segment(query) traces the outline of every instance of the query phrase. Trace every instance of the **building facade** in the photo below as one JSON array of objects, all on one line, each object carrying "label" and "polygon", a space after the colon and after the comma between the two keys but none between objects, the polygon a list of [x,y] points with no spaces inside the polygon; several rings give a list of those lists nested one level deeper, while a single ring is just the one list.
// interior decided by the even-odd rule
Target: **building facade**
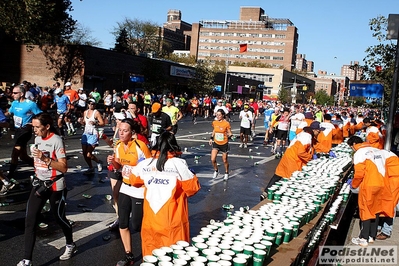
[{"label": "building facade", "polygon": [[360,66],[358,61],[351,61],[349,65],[343,65],[341,68],[341,76],[345,76],[349,78],[351,80],[358,80],[362,79],[363,71],[362,67]]},{"label": "building facade", "polygon": [[[315,81],[307,77],[302,76],[286,70],[284,69],[264,68],[233,66],[229,66],[227,71],[230,75],[254,80],[258,81],[258,85],[256,89],[258,98],[269,99],[276,99],[280,89],[285,89],[290,90],[290,94],[292,98],[297,98],[297,102],[301,102],[306,98],[306,94],[309,93],[315,92]],[[234,84],[227,83],[227,93],[237,93],[239,88]],[[298,99],[299,96],[303,99]]]},{"label": "building facade", "polygon": [[[269,18],[261,7],[240,7],[240,20],[205,20],[192,24],[190,54],[194,56],[199,60],[209,59],[211,62],[226,61],[230,64],[235,63],[243,64],[256,61],[274,68],[285,68],[291,70],[295,62],[298,43],[298,34],[297,29],[289,19]],[[246,52],[240,52],[240,44],[247,44]]]}]

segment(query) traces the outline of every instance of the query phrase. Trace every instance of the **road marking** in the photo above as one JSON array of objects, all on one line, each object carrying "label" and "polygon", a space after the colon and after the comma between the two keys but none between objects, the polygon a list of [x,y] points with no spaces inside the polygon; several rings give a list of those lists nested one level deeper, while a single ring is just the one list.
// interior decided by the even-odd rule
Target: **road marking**
[{"label": "road marking", "polygon": [[[84,213],[72,213],[67,214],[67,219],[77,222],[88,222],[99,221],[99,222],[90,226],[77,231],[74,231],[73,234],[74,241],[76,242],[88,236],[95,236],[93,235],[102,231],[106,231],[110,229],[106,226],[116,219],[116,213],[105,213],[87,212]],[[47,244],[56,247],[54,248],[60,249],[65,246],[65,237],[63,236]]]}]

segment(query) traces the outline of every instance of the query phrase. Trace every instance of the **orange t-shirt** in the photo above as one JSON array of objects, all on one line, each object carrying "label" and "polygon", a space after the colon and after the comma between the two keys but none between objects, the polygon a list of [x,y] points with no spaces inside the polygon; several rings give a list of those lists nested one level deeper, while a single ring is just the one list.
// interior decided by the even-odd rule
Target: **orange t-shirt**
[{"label": "orange t-shirt", "polygon": [[71,89],[67,90],[65,90],[64,94],[68,96],[69,99],[71,104],[70,103],[70,108],[73,109],[74,107],[73,103],[79,100],[79,96],[77,92],[75,90]]},{"label": "orange t-shirt", "polygon": [[220,121],[218,120],[213,121],[212,124],[214,135],[213,133],[214,138],[214,142],[219,145],[223,145],[227,143],[228,142],[228,138],[227,134],[228,130],[232,130],[231,129],[230,123],[223,119],[223,120]]}]

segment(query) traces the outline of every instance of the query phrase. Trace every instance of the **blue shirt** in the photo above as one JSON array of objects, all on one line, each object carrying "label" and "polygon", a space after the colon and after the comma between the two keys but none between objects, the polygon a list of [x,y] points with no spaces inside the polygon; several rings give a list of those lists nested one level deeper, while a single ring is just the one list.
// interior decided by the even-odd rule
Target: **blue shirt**
[{"label": "blue shirt", "polygon": [[54,103],[58,104],[57,105],[57,113],[61,114],[66,113],[66,112],[68,109],[68,104],[70,104],[70,101],[67,95],[63,94],[61,97],[57,95],[54,98]]},{"label": "blue shirt", "polygon": [[265,118],[264,119],[264,124],[265,128],[269,128],[269,122],[271,121],[271,117],[274,112],[274,110],[275,109],[271,108],[264,111],[264,113]]},{"label": "blue shirt", "polygon": [[20,128],[25,126],[30,123],[31,123],[32,119],[33,116],[42,112],[39,108],[36,103],[30,100],[26,99],[22,102],[17,101],[13,101],[9,110],[9,112],[13,114],[13,118],[14,122],[16,128]]}]

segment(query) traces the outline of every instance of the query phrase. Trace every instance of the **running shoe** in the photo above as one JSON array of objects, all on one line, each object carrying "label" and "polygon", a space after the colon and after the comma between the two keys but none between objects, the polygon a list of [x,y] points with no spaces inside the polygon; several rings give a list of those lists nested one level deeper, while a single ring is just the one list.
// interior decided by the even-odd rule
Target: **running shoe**
[{"label": "running shoe", "polygon": [[10,189],[11,190],[13,187],[14,189],[15,184],[10,182],[8,185],[3,184],[3,185],[0,191],[0,196],[6,195]]},{"label": "running shoe", "polygon": [[73,254],[77,252],[77,248],[75,243],[68,245],[67,243],[64,254],[59,257],[60,260],[67,260],[71,258]]},{"label": "running shoe", "polygon": [[230,174],[226,173],[225,172],[223,180],[226,181],[229,179],[229,175]]},{"label": "running shoe", "polygon": [[218,175],[218,171],[214,171],[213,178],[214,180]]},{"label": "running shoe", "polygon": [[363,247],[367,247],[368,245],[368,244],[367,240],[362,238],[356,237],[357,238],[352,238],[351,242],[356,245],[362,246]]},{"label": "running shoe", "polygon": [[103,170],[102,160],[101,162],[100,160],[97,164],[97,168],[98,172],[102,172]]},{"label": "running shoe", "polygon": [[17,265],[18,266],[32,266],[32,263],[31,262],[24,259],[20,261]]},{"label": "running shoe", "polygon": [[125,258],[117,262],[116,266],[120,266],[131,265],[134,263],[134,255],[130,252],[125,255]]},{"label": "running shoe", "polygon": [[244,144],[244,148],[247,148],[247,144]]},{"label": "running shoe", "polygon": [[111,223],[111,224],[108,226],[110,231],[119,229],[119,219],[116,219],[115,221]]},{"label": "running shoe", "polygon": [[368,243],[374,243],[374,238],[370,236],[369,237]]},{"label": "running shoe", "polygon": [[94,174],[94,168],[90,168],[82,173],[84,174],[82,175],[90,175]]},{"label": "running shoe", "polygon": [[242,148],[243,147],[243,143],[242,142],[239,146],[239,148]]}]

